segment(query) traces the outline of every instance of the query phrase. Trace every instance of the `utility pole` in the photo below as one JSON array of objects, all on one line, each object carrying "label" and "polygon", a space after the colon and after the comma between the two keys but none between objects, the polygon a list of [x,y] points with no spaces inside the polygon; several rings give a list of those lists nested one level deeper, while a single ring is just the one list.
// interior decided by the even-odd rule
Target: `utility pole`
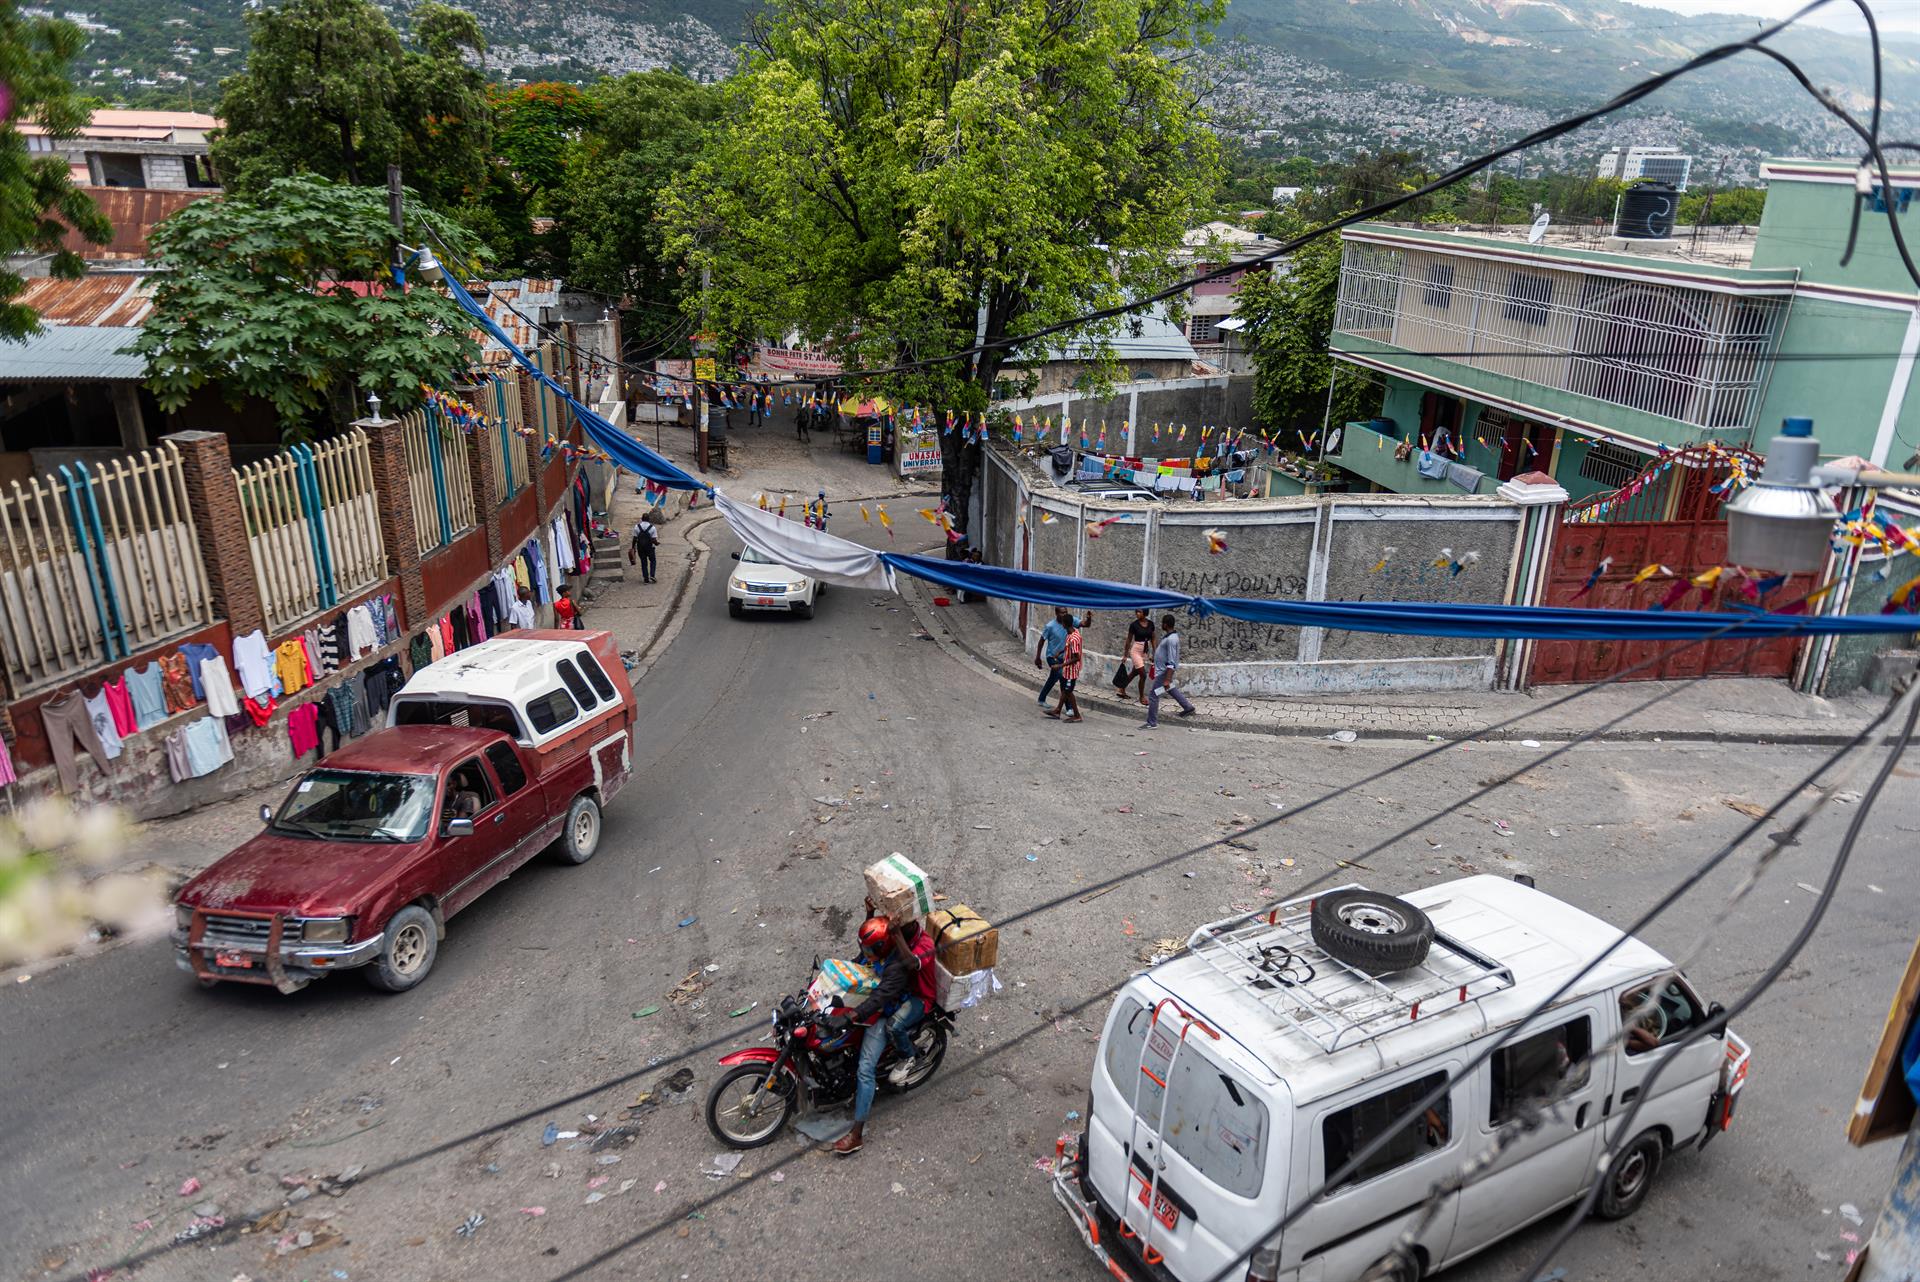
[{"label": "utility pole", "polygon": [[692,362],[694,378],[697,432],[697,462],[701,471],[707,471],[709,464],[709,409],[703,383],[699,377],[702,353],[707,349],[710,338],[707,332],[708,316],[707,297],[710,284],[710,268],[702,266],[701,275],[701,314],[700,327],[692,345]]},{"label": "utility pole", "polygon": [[390,163],[387,167],[387,178],[389,211],[394,237],[393,263],[396,273],[404,270],[404,210],[403,206],[404,196],[401,167]]}]

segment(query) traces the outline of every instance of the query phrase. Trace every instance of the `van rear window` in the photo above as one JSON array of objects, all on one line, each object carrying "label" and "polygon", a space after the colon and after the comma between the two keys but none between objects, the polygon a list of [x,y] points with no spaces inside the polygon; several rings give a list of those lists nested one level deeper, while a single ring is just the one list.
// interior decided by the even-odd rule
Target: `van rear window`
[{"label": "van rear window", "polygon": [[1149,1124],[1162,1117],[1160,1080],[1167,1083],[1168,1092],[1161,1131],[1162,1143],[1203,1176],[1226,1191],[1248,1199],[1258,1195],[1263,1178],[1271,1119],[1264,1103],[1242,1077],[1207,1053],[1198,1030],[1180,1042],[1181,1020],[1169,1007],[1156,1026],[1151,1011],[1136,999],[1123,999],[1106,1046],[1104,1060],[1109,1077]]},{"label": "van rear window", "polygon": [[1450,1134],[1450,1095],[1443,1095],[1433,1106],[1392,1133],[1391,1139],[1335,1185],[1332,1178],[1357,1153],[1390,1127],[1394,1120],[1446,1080],[1447,1073],[1439,1072],[1402,1084],[1327,1115],[1322,1124],[1325,1168],[1329,1190],[1364,1182],[1448,1145]]}]

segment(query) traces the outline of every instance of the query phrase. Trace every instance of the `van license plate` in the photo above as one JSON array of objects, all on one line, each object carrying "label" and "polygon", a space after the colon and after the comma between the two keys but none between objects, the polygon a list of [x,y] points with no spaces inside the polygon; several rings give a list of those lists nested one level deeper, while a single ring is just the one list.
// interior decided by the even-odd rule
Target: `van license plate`
[{"label": "van license plate", "polygon": [[[1179,1211],[1164,1194],[1152,1189],[1152,1214],[1166,1228],[1171,1230],[1176,1226],[1179,1219]],[[1136,1173],[1134,1177],[1140,1186],[1136,1200],[1143,1206],[1148,1204],[1150,1191],[1147,1181]]]},{"label": "van license plate", "polygon": [[225,968],[244,969],[251,968],[253,964],[251,957],[244,953],[227,951],[220,951],[215,953],[215,961],[218,966]]}]

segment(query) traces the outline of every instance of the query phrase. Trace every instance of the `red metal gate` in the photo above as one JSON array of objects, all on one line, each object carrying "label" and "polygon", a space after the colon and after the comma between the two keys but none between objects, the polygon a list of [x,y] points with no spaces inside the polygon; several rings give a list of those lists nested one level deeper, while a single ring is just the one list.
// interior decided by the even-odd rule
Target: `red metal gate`
[{"label": "red metal gate", "polygon": [[[1685,581],[1726,562],[1727,536],[1721,497],[1711,492],[1729,473],[1736,454],[1756,476],[1763,460],[1747,451],[1706,444],[1675,451],[1650,465],[1625,486],[1569,506],[1551,554],[1544,604],[1611,609],[1647,609],[1661,604],[1676,580],[1659,574],[1637,585],[1632,580],[1646,565],[1664,565]],[[1710,675],[1786,677],[1794,667],[1800,642],[1792,637],[1762,641],[1725,641],[1697,643],[1606,641],[1543,641],[1536,644],[1529,679],[1532,684],[1585,683],[1601,680],[1664,654],[1628,679],[1655,680]],[[1737,576],[1727,574],[1707,591],[1692,585],[1669,609],[1710,612],[1743,601]],[[1762,605],[1790,603],[1813,589],[1814,576],[1800,574],[1769,593]],[[1582,592],[1597,565],[1610,558],[1611,564],[1588,591]]]}]

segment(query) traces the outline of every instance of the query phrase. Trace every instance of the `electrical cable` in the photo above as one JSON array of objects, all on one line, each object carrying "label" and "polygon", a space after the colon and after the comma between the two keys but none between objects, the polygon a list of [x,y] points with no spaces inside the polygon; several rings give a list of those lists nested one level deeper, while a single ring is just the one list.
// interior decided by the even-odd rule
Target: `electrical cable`
[{"label": "electrical cable", "polygon": [[[1596,1165],[1603,1175],[1616,1148],[1634,1138],[1633,1123],[1646,1101],[1653,1096],[1658,1079],[1683,1050],[1703,1036],[1719,1034],[1737,1016],[1742,1014],[1786,972],[1823,920],[1832,903],[1866,819],[1914,735],[1920,716],[1920,681],[1915,681],[1900,701],[1908,706],[1903,728],[1854,812],[1826,879],[1805,922],[1759,979],[1722,1012],[1689,1031],[1643,1080],[1642,1089],[1623,1114],[1616,1141],[1605,1146]],[[1589,1213],[1603,1182],[1597,1178],[1522,1277],[1533,1282]]]}]

